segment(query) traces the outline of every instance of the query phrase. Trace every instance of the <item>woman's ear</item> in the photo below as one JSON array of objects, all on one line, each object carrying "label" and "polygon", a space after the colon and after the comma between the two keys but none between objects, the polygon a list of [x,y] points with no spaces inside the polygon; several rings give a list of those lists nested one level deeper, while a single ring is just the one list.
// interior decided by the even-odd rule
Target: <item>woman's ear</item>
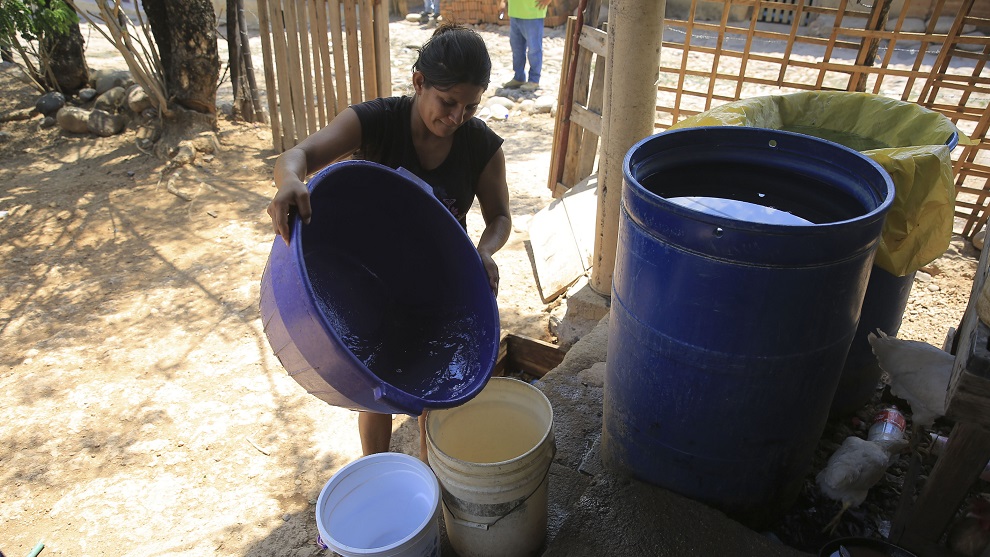
[{"label": "woman's ear", "polygon": [[423,73],[419,71],[414,71],[412,78],[415,94],[421,94],[425,86],[425,77]]}]

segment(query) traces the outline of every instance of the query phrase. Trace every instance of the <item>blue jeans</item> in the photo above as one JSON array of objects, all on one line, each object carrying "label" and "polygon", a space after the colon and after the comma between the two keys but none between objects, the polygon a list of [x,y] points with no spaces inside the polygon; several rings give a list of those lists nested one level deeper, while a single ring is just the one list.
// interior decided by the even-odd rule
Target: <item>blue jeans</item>
[{"label": "blue jeans", "polygon": [[439,0],[424,0],[424,9],[423,7],[424,12],[435,14],[439,14]]},{"label": "blue jeans", "polygon": [[525,64],[528,58],[529,66],[529,74],[528,81],[538,84],[541,76],[543,54],[542,43],[544,31],[544,19],[532,19],[510,18],[510,45],[512,52],[512,63],[514,74],[514,79],[518,81],[526,81]]}]

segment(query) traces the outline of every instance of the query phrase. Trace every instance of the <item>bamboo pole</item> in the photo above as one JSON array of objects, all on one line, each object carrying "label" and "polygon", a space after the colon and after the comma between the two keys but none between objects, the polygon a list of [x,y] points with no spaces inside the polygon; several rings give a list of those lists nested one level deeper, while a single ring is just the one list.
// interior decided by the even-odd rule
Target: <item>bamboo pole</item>
[{"label": "bamboo pole", "polygon": [[333,45],[334,73],[336,88],[337,115],[349,106],[347,81],[348,76],[345,61],[345,47],[342,33],[341,10],[341,0],[329,0],[329,15],[330,33]]},{"label": "bamboo pole", "polygon": [[602,147],[599,166],[598,195],[598,214],[590,286],[596,292],[606,296],[610,295],[617,247],[620,200],[623,179],[622,162],[628,150],[638,141],[653,133],[656,110],[656,85],[658,77],[664,13],[666,0],[610,0],[609,8],[608,44],[606,62],[606,84],[604,96]]},{"label": "bamboo pole", "polygon": [[283,142],[277,99],[277,90],[271,39],[269,12],[267,0],[258,0],[258,10],[263,59],[270,122],[273,144],[273,148],[277,154],[285,150]]}]

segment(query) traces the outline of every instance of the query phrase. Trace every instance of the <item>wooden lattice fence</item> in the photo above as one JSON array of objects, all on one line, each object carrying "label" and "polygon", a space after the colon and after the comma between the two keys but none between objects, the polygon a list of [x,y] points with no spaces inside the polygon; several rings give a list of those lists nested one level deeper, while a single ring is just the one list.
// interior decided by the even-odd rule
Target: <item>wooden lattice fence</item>
[{"label": "wooden lattice fence", "polygon": [[281,152],[292,147],[325,125],[350,104],[391,94],[391,77],[388,30],[389,12],[387,0],[258,0],[258,7],[267,94],[274,150]]},{"label": "wooden lattice fence", "polygon": [[[868,11],[851,0],[834,0],[827,5],[821,0],[727,0],[723,3],[692,0],[686,14],[672,14],[670,1],[665,18],[657,92],[656,130],[663,130],[688,117],[732,101],[759,96],[814,90],[862,91],[916,103],[946,115],[977,144],[957,147],[952,155],[956,180],[956,231],[969,238],[984,227],[990,214],[990,142],[988,138],[990,90],[990,2],[971,0],[877,0]],[[579,69],[570,92],[562,79],[549,185],[556,197],[593,173],[601,128],[601,113],[606,33],[593,24],[577,29],[568,26],[568,38],[579,32]],[[569,115],[570,131],[563,137],[561,115]],[[711,4],[718,4],[720,19],[711,19]],[[696,15],[703,11],[709,16],[704,20]]]}]

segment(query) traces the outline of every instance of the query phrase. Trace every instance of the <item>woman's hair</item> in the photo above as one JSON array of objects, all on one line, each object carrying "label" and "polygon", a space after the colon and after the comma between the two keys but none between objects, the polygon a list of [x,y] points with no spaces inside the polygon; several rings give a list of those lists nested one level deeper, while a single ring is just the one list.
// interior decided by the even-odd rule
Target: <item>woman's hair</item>
[{"label": "woman's hair", "polygon": [[432,36],[418,51],[418,57],[413,66],[413,71],[420,71],[425,77],[425,86],[442,90],[446,90],[460,83],[467,83],[487,89],[490,82],[491,62],[488,51],[483,39],[477,32],[465,27],[449,23],[444,23],[436,29]]}]

